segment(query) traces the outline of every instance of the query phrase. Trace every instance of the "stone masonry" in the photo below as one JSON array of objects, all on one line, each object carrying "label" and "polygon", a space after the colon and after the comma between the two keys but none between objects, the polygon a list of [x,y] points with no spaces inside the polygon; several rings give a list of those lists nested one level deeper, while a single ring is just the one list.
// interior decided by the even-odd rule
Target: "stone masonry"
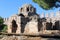
[{"label": "stone masonry", "polygon": [[[30,4],[26,4],[24,5],[20,8],[19,9],[18,14],[12,15],[11,17],[7,18],[4,19],[4,25],[5,23],[8,27],[8,28],[7,32],[10,33],[18,33],[16,34],[23,33],[32,33],[30,34],[41,32],[39,31],[50,30],[60,30],[60,16],[59,18],[60,13],[59,15],[60,12],[57,13],[56,18],[53,13],[51,15],[47,14],[46,15],[44,18],[44,14],[43,14],[39,16],[36,12],[36,8],[35,8]],[[49,16],[50,16],[50,17],[49,18]]]},{"label": "stone masonry", "polygon": [[6,25],[8,26],[8,28],[7,32],[10,33],[38,33],[38,22],[39,16],[36,12],[36,9],[30,4],[26,4],[22,6],[19,10],[18,14],[16,14],[12,16],[7,19],[4,20]]}]

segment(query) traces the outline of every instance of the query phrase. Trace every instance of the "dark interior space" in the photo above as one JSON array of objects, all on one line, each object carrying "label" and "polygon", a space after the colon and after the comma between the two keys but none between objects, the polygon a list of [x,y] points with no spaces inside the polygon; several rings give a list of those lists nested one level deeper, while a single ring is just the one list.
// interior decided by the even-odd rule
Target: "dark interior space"
[{"label": "dark interior space", "polygon": [[17,15],[20,16],[24,17],[24,15],[22,14]]},{"label": "dark interior space", "polygon": [[60,21],[56,21],[54,26],[53,27],[54,30],[60,30],[60,22],[59,24]]},{"label": "dark interior space", "polygon": [[12,33],[16,33],[17,27],[16,21],[14,19],[12,22]]},{"label": "dark interior space", "polygon": [[46,30],[52,30],[53,29],[52,26],[52,22],[49,23],[48,21],[46,24]]},{"label": "dark interior space", "polygon": [[27,8],[27,11],[29,11],[29,8]]}]

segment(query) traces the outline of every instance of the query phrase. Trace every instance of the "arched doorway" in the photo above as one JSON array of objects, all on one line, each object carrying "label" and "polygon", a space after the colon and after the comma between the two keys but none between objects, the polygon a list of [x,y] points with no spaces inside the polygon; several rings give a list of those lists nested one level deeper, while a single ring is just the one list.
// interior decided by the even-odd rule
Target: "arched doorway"
[{"label": "arched doorway", "polygon": [[46,24],[46,30],[52,30],[53,29],[52,26],[52,22],[49,23],[48,21]]},{"label": "arched doorway", "polygon": [[12,22],[12,33],[16,33],[17,27],[16,21],[14,19]]},{"label": "arched doorway", "polygon": [[54,27],[53,26],[54,30],[60,30],[60,21],[56,21]]}]

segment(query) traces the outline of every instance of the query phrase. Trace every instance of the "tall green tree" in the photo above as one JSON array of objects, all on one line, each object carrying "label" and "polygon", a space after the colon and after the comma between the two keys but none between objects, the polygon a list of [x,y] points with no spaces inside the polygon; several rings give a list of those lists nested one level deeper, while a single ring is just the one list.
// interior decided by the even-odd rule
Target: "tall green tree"
[{"label": "tall green tree", "polygon": [[56,2],[60,2],[60,0],[34,0],[32,1],[38,4],[38,5],[44,9],[48,10],[52,8],[53,7],[59,7],[60,5],[56,5]]}]

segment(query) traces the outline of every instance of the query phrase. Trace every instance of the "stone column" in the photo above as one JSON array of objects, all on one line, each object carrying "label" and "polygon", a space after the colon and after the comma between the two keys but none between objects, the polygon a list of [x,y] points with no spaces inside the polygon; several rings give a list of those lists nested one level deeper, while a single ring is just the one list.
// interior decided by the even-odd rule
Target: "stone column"
[{"label": "stone column", "polygon": [[8,33],[12,33],[12,29],[11,31],[12,27],[11,23],[9,23],[8,26],[8,30],[7,31]]},{"label": "stone column", "polygon": [[35,34],[33,33],[38,33],[38,22],[32,21],[31,21],[30,22],[26,24],[25,32],[23,33]]},{"label": "stone column", "polygon": [[19,23],[17,23],[18,25],[16,33],[19,34],[21,33],[21,29],[20,31],[21,27],[21,24]]},{"label": "stone column", "polygon": [[43,24],[43,30],[42,28],[43,31],[46,30],[46,22],[41,23]]},{"label": "stone column", "polygon": [[16,22],[17,20],[17,25],[18,25],[16,33],[19,34],[21,33],[21,17],[18,16]]}]

